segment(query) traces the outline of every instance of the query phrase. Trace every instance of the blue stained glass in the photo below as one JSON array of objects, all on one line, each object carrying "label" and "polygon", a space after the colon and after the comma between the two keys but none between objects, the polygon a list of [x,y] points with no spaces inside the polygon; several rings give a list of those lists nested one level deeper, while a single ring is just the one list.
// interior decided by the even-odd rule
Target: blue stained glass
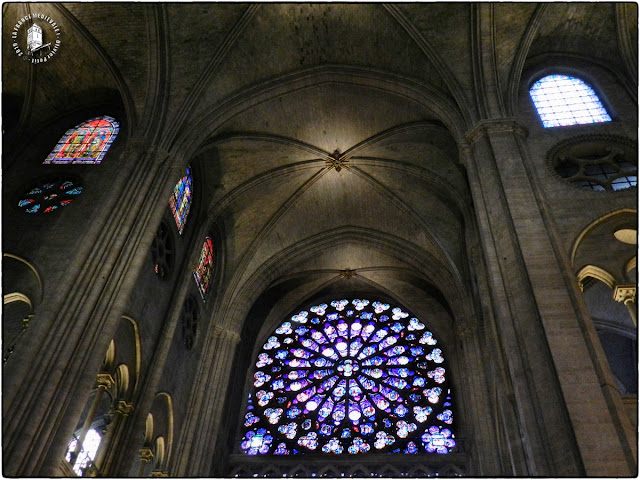
[{"label": "blue stained glass", "polygon": [[286,444],[282,443],[280,443],[277,448],[274,452],[274,455],[287,455],[290,453],[288,449],[286,448]]},{"label": "blue stained glass", "polygon": [[534,83],[530,90],[530,95],[545,128],[583,124],[610,122],[611,118],[593,89],[581,79],[564,75],[547,75]]},{"label": "blue stained glass", "polygon": [[361,434],[366,436],[371,435],[375,431],[372,424],[370,423],[363,423],[360,428],[360,432]]},{"label": "blue stained glass", "polygon": [[[415,335],[404,332],[425,330],[425,325],[401,308],[360,299],[350,301],[339,300],[309,308],[308,311],[323,318],[318,327],[310,322],[307,310],[300,311],[277,327],[257,355],[253,389],[244,419],[245,437],[241,447],[248,454],[301,454],[317,450],[320,454],[362,454],[368,452],[404,453],[409,454],[442,450],[440,437],[451,440],[441,429],[431,433],[428,428],[443,424],[453,424],[453,410],[440,402],[441,389],[437,385],[445,386],[444,358],[440,349],[429,348],[426,356],[423,345],[435,345],[436,341],[430,332],[424,331]],[[252,429],[256,423],[269,426],[261,432]],[[364,311],[368,306],[376,312]],[[388,311],[393,318],[381,314]]]},{"label": "blue stained glass", "polygon": [[181,178],[175,186],[169,200],[169,204],[177,226],[179,233],[182,234],[190,210],[192,197],[193,185],[193,180],[191,172],[191,167],[189,166],[186,170],[186,175]]}]

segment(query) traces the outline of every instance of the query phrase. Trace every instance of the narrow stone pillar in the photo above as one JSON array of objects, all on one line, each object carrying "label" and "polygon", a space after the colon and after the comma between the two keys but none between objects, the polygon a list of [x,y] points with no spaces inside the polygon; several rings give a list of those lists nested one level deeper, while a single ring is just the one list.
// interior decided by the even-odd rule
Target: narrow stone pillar
[{"label": "narrow stone pillar", "polygon": [[143,477],[146,464],[152,460],[154,455],[151,449],[147,448],[143,448],[139,450],[140,462],[137,477]]},{"label": "narrow stone pillar", "polygon": [[632,284],[628,285],[619,285],[615,287],[614,294],[614,300],[618,302],[622,302],[627,307],[634,324],[637,326],[637,315],[635,303],[636,289],[636,285]]},{"label": "narrow stone pillar", "polygon": [[[77,438],[77,441],[75,449],[71,454],[71,458],[70,463],[73,465],[76,461],[79,454],[82,449],[82,446],[92,423],[97,409],[100,403],[103,393],[110,389],[113,384],[115,383],[111,375],[107,373],[102,373],[97,375],[97,391],[92,404],[86,417],[80,434]],[[101,444],[105,440],[102,439]]]},{"label": "narrow stone pillar", "polygon": [[217,431],[222,421],[220,408],[224,403],[232,373],[235,350],[240,338],[237,333],[215,326],[207,339],[203,357],[202,364],[210,366],[201,370],[201,374],[195,381],[197,386],[188,409],[183,431],[188,433],[181,435],[181,441],[177,448],[176,470],[171,473],[178,476],[205,476],[211,471],[213,459],[212,452],[216,450]]},{"label": "narrow stone pillar", "polygon": [[109,453],[112,449],[118,451],[119,439],[122,435],[123,425],[129,415],[134,411],[134,405],[123,400],[119,400],[112,408],[111,417],[111,422],[108,428],[107,433],[102,440],[99,448],[93,463],[101,474],[101,476],[110,476],[109,473]]}]

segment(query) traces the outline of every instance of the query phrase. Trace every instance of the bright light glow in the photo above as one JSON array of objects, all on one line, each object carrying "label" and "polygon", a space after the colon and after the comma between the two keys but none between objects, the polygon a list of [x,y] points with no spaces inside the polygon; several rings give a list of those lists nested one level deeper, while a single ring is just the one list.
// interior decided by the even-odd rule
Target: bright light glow
[{"label": "bright light glow", "polygon": [[574,125],[609,122],[611,118],[593,89],[581,79],[564,75],[548,75],[537,81],[530,89],[530,95],[545,128]]},{"label": "bright light glow", "polygon": [[358,420],[361,416],[360,412],[356,411],[351,411],[349,414],[349,418],[353,421],[354,421]]}]

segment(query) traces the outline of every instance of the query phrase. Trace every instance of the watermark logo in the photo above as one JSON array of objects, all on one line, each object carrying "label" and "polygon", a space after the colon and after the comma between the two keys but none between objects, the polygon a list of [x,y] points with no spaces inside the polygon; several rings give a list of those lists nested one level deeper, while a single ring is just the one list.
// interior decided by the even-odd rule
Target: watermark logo
[{"label": "watermark logo", "polygon": [[39,13],[33,13],[22,17],[16,24],[13,29],[11,34],[12,40],[12,46],[16,54],[24,60],[35,64],[47,62],[56,54],[60,47],[61,43],[59,26],[52,18],[47,15]]}]

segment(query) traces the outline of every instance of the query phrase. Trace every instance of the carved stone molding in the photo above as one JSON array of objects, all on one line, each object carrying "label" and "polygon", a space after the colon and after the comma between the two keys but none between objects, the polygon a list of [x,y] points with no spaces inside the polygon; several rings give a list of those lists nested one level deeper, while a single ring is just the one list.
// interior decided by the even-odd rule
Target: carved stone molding
[{"label": "carved stone molding", "polygon": [[109,389],[116,383],[111,375],[112,374],[105,373],[101,373],[97,375],[96,384],[97,382],[98,387],[103,387],[108,390]]},{"label": "carved stone molding", "polygon": [[114,409],[115,413],[118,413],[124,416],[128,416],[130,414],[134,411],[134,405],[123,400],[119,400],[121,401],[118,401]]},{"label": "carved stone molding", "polygon": [[326,167],[329,171],[334,168],[338,172],[340,172],[342,168],[349,169],[349,160],[340,154],[339,150],[335,150],[329,157],[326,161]]},{"label": "carved stone molding", "polygon": [[465,136],[466,141],[471,145],[481,138],[495,133],[510,132],[526,138],[528,135],[528,130],[513,118],[504,118],[506,119],[483,120],[477,123]]},{"label": "carved stone molding", "polygon": [[628,285],[619,285],[615,287],[614,294],[614,300],[626,304],[629,302],[635,302],[636,290],[636,284],[630,284]]},{"label": "carved stone molding", "polygon": [[213,331],[213,337],[216,338],[221,337],[225,340],[229,341],[235,344],[240,340],[240,336],[238,333],[216,326]]},{"label": "carved stone molding", "polygon": [[357,276],[357,274],[355,270],[347,269],[343,270],[342,270],[339,275],[340,278],[351,279]]},{"label": "carved stone molding", "polygon": [[147,461],[147,462],[151,460],[154,456],[152,450],[148,448],[141,448],[139,451],[139,455],[141,460]]}]

